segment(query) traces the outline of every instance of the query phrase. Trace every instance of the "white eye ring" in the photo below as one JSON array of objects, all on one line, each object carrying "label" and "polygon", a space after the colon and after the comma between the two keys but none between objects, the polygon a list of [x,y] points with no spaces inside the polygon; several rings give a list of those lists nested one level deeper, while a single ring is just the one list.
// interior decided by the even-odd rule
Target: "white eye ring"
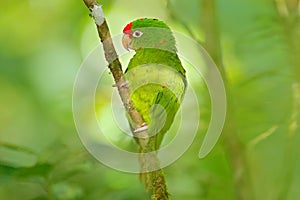
[{"label": "white eye ring", "polygon": [[136,38],[138,38],[142,36],[143,34],[141,31],[137,30],[133,32],[132,36]]}]

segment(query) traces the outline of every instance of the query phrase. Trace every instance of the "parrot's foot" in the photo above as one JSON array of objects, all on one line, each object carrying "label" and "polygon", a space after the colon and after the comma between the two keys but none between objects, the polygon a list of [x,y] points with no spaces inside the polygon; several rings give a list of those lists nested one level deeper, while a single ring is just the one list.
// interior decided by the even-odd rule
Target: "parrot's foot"
[{"label": "parrot's foot", "polygon": [[119,86],[125,88],[129,88],[129,83],[130,82],[126,81],[124,82]]},{"label": "parrot's foot", "polygon": [[[121,82],[120,87],[125,88],[129,88],[129,83],[130,82],[126,81],[122,83]],[[118,87],[118,84],[113,84],[112,87]]]},{"label": "parrot's foot", "polygon": [[148,130],[148,127],[146,123],[143,123],[141,127],[138,128],[133,131],[134,133],[138,133]]}]

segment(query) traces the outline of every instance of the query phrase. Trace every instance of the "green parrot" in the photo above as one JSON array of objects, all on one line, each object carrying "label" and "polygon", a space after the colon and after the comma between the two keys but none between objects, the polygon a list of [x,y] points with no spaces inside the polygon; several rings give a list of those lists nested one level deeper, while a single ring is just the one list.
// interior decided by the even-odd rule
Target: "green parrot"
[{"label": "green parrot", "polygon": [[163,22],[157,19],[141,18],[127,24],[123,30],[124,34],[122,40],[123,46],[128,50],[134,50],[135,54],[130,61],[125,72],[125,77],[129,84],[131,99],[135,106],[145,122],[145,126],[132,132],[136,133],[147,129],[149,135],[149,149],[142,149],[143,153],[158,150],[162,142],[164,136],[171,126],[182,101],[187,85],[185,71],[177,54],[176,42],[172,32],[168,26]]}]

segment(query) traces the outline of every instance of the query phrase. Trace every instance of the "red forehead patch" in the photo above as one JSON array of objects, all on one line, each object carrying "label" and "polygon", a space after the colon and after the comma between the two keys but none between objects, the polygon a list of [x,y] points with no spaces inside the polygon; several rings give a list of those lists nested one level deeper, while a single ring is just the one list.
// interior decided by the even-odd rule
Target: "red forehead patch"
[{"label": "red forehead patch", "polygon": [[128,24],[127,24],[123,30],[123,33],[126,34],[130,34],[132,26],[132,22]]}]

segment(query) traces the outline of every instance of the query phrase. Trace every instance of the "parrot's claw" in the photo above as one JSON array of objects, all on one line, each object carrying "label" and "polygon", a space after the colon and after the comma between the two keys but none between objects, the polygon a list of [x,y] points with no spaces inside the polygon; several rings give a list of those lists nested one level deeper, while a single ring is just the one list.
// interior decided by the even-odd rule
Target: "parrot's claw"
[{"label": "parrot's claw", "polygon": [[129,83],[130,82],[126,81],[124,82],[119,86],[125,88],[129,88]]},{"label": "parrot's claw", "polygon": [[133,131],[134,133],[138,133],[148,130],[148,127],[144,122],[143,126],[142,126],[138,128]]},{"label": "parrot's claw", "polygon": [[[129,83],[130,82],[126,81],[122,83],[121,82],[120,87],[125,88],[129,88]],[[112,87],[118,87],[118,84],[113,84]]]}]

